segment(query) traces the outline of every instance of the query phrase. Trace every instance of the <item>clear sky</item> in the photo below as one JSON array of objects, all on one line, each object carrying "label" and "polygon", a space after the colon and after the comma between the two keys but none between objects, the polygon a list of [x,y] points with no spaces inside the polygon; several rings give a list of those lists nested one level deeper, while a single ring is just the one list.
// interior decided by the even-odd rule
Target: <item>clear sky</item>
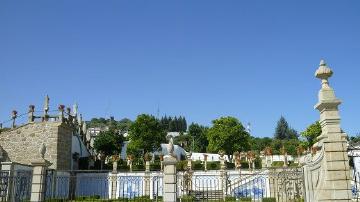
[{"label": "clear sky", "polygon": [[72,105],[75,101],[79,103],[79,109],[86,119],[113,115],[117,119],[128,117],[133,119],[140,113],[157,114],[158,107],[161,115],[183,115],[189,121],[211,126],[211,120],[223,116],[235,116],[244,124],[251,122],[252,134],[256,136],[272,136],[277,121],[282,114],[298,132],[319,118],[319,113],[312,108],[316,104],[320,81],[313,76],[322,57],[334,71],[330,83],[343,103],[340,108],[343,128],[348,134],[354,135],[359,132],[360,98],[359,70],[360,50],[360,1],[267,1],[219,1],[205,0],[163,1],[109,0],[105,1],[73,0],[52,1],[46,0],[30,1],[0,0],[0,121],[9,120],[12,109],[16,109],[21,113],[26,112],[29,104],[34,104],[41,110],[45,94],[49,94],[52,109],[56,109],[58,104]]}]

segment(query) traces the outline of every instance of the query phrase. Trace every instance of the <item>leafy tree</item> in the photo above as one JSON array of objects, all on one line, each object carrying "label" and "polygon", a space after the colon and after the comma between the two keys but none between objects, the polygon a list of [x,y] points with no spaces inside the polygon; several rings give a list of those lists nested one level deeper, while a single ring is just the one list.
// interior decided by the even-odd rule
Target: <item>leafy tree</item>
[{"label": "leafy tree", "polygon": [[117,122],[117,126],[116,127],[120,132],[122,134],[128,131],[129,131],[130,128],[133,122],[129,119],[128,118],[125,118],[121,119],[121,120]]},{"label": "leafy tree", "polygon": [[108,131],[100,132],[98,136],[95,138],[94,143],[94,149],[98,152],[100,152],[106,155],[110,155],[119,153],[121,152],[121,148],[124,138],[123,140],[123,136],[119,135],[114,130],[110,130]]},{"label": "leafy tree", "polygon": [[296,150],[299,145],[301,145],[301,141],[300,141],[297,139],[290,139],[286,140],[274,139],[272,142],[271,146],[273,153],[273,154],[277,154],[277,155],[281,154],[281,149],[284,148],[287,153],[287,154],[292,155],[297,155],[297,150]]},{"label": "leafy tree", "polygon": [[187,129],[187,125],[185,117],[179,116],[181,117],[174,116],[176,117],[168,117],[166,116],[161,118],[160,122],[163,128],[168,132],[185,132]]},{"label": "leafy tree", "polygon": [[301,136],[305,138],[306,138],[308,145],[307,143],[307,147],[308,147],[312,146],[315,142],[317,137],[321,135],[322,131],[320,123],[317,120],[316,122],[307,127],[305,131],[301,132]]},{"label": "leafy tree", "polygon": [[129,129],[132,122],[130,119],[126,118],[121,119],[120,121],[116,121],[112,116],[110,119],[100,118],[92,118],[91,121],[87,121],[87,125],[89,128],[96,127],[104,128],[108,127],[111,130],[115,130],[120,132],[121,134],[127,132]]},{"label": "leafy tree", "polygon": [[274,137],[276,139],[282,139],[280,140],[289,139],[296,139],[298,138],[298,134],[297,131],[290,127],[289,127],[288,123],[282,115],[277,123],[277,127],[276,125]]},{"label": "leafy tree", "polygon": [[356,133],[358,134],[354,136],[348,136],[348,138],[349,144],[354,145],[352,144],[356,144],[360,142],[360,133]]},{"label": "leafy tree", "polygon": [[180,135],[174,138],[174,144],[180,145],[183,148],[187,151],[190,151],[191,150],[192,138],[189,134],[183,134],[181,131]]},{"label": "leafy tree", "polygon": [[273,140],[271,138],[267,137],[262,138],[256,137],[251,137],[250,143],[251,147],[251,150],[259,152],[264,150],[266,147],[271,145]]},{"label": "leafy tree", "polygon": [[188,133],[191,138],[191,150],[195,152],[206,152],[206,149],[209,143],[207,138],[207,134],[208,128],[200,125],[196,123],[192,123],[189,127]]},{"label": "leafy tree", "polygon": [[127,148],[127,153],[130,154],[138,155],[141,153],[145,154],[147,152],[152,152],[156,150],[160,149],[161,143],[164,143],[166,140],[166,134],[161,125],[159,120],[157,120],[154,116],[145,114],[140,114],[131,126],[129,132],[129,137],[130,141]]},{"label": "leafy tree", "polygon": [[209,142],[208,149],[209,152],[217,152],[220,150],[224,150],[227,155],[232,155],[236,151],[248,151],[250,148],[250,133],[246,132],[243,126],[236,118],[232,117],[222,117],[213,121],[213,126],[209,129],[207,134]]}]

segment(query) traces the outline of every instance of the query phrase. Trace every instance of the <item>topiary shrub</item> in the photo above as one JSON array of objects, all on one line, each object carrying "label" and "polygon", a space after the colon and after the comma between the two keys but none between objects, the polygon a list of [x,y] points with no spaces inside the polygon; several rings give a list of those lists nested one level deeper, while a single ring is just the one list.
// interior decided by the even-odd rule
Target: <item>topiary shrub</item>
[{"label": "topiary shrub", "polygon": [[193,169],[196,170],[204,170],[204,165],[203,167],[202,161],[195,161],[193,164]]},{"label": "topiary shrub", "polygon": [[262,167],[262,161],[260,157],[256,157],[255,162],[255,169],[261,169]]},{"label": "topiary shrub", "polygon": [[249,169],[249,163],[247,161],[243,161],[239,164],[241,164],[241,169]]},{"label": "topiary shrub", "polygon": [[226,196],[225,198],[225,202],[235,202],[236,201],[236,197],[230,196]]},{"label": "topiary shrub", "polygon": [[179,161],[178,163],[177,161],[176,168],[178,171],[184,171],[186,169],[187,165],[187,161]]},{"label": "topiary shrub", "polygon": [[192,202],[196,200],[194,196],[188,195],[184,195],[186,196],[183,196],[179,199],[183,202]]},{"label": "topiary shrub", "polygon": [[265,197],[267,198],[263,198],[262,201],[263,202],[276,202],[276,198],[270,197]]},{"label": "topiary shrub", "polygon": [[251,202],[252,201],[251,197],[241,197],[241,199],[240,197],[238,201],[245,202]]},{"label": "topiary shrub", "polygon": [[230,169],[234,169],[235,168],[235,164],[234,163],[226,162],[225,161],[226,168],[230,170]]},{"label": "topiary shrub", "polygon": [[150,166],[150,170],[153,171],[157,171],[161,169],[161,166],[160,161],[154,161],[154,163],[151,163]]},{"label": "topiary shrub", "polygon": [[284,162],[282,161],[273,161],[271,165],[273,167],[282,167],[284,164]]},{"label": "topiary shrub", "polygon": [[220,162],[219,161],[216,161],[212,162],[207,162],[207,169],[210,170],[219,170],[220,168]]}]

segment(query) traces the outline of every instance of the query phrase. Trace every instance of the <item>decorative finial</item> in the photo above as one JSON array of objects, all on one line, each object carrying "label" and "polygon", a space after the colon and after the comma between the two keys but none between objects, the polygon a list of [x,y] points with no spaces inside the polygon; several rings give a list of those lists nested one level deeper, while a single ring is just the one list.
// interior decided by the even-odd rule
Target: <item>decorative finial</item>
[{"label": "decorative finial", "polygon": [[50,100],[48,95],[45,96],[44,109],[44,113],[46,116],[49,110],[49,100]]},{"label": "decorative finial", "polygon": [[40,153],[42,159],[44,159],[44,158],[46,151],[46,147],[44,143],[43,142],[39,149],[39,153]]},{"label": "decorative finial", "polygon": [[329,68],[324,60],[321,60],[318,68],[315,73],[315,76],[318,78],[322,80],[322,88],[330,88],[328,80],[332,75],[333,73],[331,69]]},{"label": "decorative finial", "polygon": [[78,105],[76,102],[73,106],[73,113],[75,117],[77,116],[78,112]]}]

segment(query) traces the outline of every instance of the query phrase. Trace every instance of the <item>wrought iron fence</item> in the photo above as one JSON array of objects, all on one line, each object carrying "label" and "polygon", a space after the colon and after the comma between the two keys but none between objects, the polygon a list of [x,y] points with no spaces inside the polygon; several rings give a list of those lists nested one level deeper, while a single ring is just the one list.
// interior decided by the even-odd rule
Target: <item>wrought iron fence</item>
[{"label": "wrought iron fence", "polygon": [[356,202],[360,201],[360,172],[354,169],[354,171],[353,169],[351,173],[352,175],[351,188],[352,193],[353,201],[358,201]]},{"label": "wrought iron fence", "polygon": [[116,198],[126,201],[130,200],[131,201],[162,201],[163,185],[163,177],[161,173],[122,173],[117,177],[118,185],[118,194]]},{"label": "wrought iron fence", "polygon": [[11,175],[10,171],[0,171],[0,200],[3,201],[13,201],[15,202],[26,201],[30,200],[31,190],[32,175],[32,171],[30,170],[16,170]]},{"label": "wrought iron fence", "polygon": [[101,199],[109,199],[109,183],[110,181],[109,172],[100,172],[68,171],[58,171],[48,170],[46,177],[45,190],[45,201],[57,201],[80,200],[85,200],[89,201]]},{"label": "wrought iron fence", "polygon": [[301,169],[282,169],[280,170],[264,170],[255,172],[245,171],[234,173],[227,172],[207,173],[182,172],[177,174],[178,182],[178,198],[184,201],[258,201],[297,202],[303,200],[303,173]]},{"label": "wrought iron fence", "polygon": [[150,173],[138,172],[113,174],[107,171],[96,171],[98,172],[90,171],[57,171],[49,170],[47,173],[45,189],[45,201],[57,201],[55,202],[64,201],[162,201],[162,173]]}]

